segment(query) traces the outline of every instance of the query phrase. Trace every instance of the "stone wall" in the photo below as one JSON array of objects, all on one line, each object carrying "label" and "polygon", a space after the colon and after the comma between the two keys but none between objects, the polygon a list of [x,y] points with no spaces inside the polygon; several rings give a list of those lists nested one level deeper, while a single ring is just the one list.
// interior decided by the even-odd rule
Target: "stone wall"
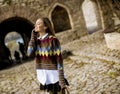
[{"label": "stone wall", "polygon": [[[51,21],[53,25],[52,17],[53,16],[51,16],[54,10],[57,6],[60,7],[61,7],[67,12],[69,21],[71,26],[72,27],[67,30],[63,31],[59,34],[57,34],[62,43],[66,43],[70,41],[77,39],[75,38],[80,38],[80,37],[85,35],[88,34],[88,33],[85,20],[83,14],[82,5],[85,0],[45,0],[47,1],[41,0],[5,0],[8,1],[12,1],[7,3],[9,4],[5,3],[7,2],[3,3],[3,0],[0,0],[0,23],[1,23],[7,19],[9,18],[16,17],[20,17],[26,19],[32,23],[34,24],[37,18],[38,18],[41,16],[48,16]],[[87,1],[92,1],[96,7],[95,11],[97,15],[96,14],[98,26],[99,29],[103,29],[107,27],[111,27],[114,28],[114,21],[112,18],[113,16],[112,1],[108,2],[109,0],[106,1],[102,0],[89,0]],[[64,38],[61,37],[65,36],[64,37]],[[107,5],[109,6],[106,6]],[[66,40],[63,40],[64,39]]]},{"label": "stone wall", "polygon": [[0,22],[1,22],[9,18],[14,17],[16,16],[25,18],[33,23],[35,23],[36,19],[40,17],[41,16],[46,16],[50,18],[51,21],[52,10],[53,11],[56,6],[59,6],[65,9],[68,14],[71,26],[71,29],[65,30],[68,31],[76,31],[78,37],[82,36],[87,34],[86,26],[85,23],[81,8],[80,9],[80,5],[82,2],[78,0],[63,0],[65,1],[61,0],[46,0],[46,2],[43,0],[28,0],[30,1],[26,0],[12,0],[12,3],[9,5],[5,4],[1,6],[0,11]]}]

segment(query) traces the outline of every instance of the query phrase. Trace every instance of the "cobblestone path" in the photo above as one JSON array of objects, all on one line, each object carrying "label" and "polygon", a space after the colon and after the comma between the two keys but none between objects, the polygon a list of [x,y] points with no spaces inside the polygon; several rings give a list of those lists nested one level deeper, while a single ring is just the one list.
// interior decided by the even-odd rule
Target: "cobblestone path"
[{"label": "cobblestone path", "polygon": [[[70,94],[120,94],[120,51],[116,50],[111,50],[106,47],[106,44],[104,38],[103,33],[99,32],[96,33],[88,36],[83,37],[80,39],[67,44],[62,46],[63,50],[67,50],[72,52],[73,55],[70,56],[65,59],[64,60],[65,74],[70,84],[69,88],[70,92]],[[0,71],[0,94],[45,94],[40,92],[39,89],[39,84],[37,79],[36,78],[36,73],[34,65],[34,60],[15,66],[15,67]]]}]

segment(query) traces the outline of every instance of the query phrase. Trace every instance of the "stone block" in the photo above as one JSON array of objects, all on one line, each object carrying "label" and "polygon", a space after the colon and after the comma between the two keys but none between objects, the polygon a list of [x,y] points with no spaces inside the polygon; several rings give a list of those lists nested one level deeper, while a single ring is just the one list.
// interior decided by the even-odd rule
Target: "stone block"
[{"label": "stone block", "polygon": [[120,50],[120,33],[116,32],[111,32],[113,33],[108,33],[104,34],[105,39],[107,47],[111,49],[115,49]]}]

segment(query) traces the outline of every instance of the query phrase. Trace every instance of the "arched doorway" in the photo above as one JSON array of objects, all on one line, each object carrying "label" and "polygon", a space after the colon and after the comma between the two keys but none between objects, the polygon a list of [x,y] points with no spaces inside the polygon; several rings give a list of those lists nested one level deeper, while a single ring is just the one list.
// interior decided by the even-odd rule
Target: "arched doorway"
[{"label": "arched doorway", "polygon": [[67,30],[71,29],[71,26],[69,17],[67,12],[64,8],[60,6],[56,6],[52,12],[51,16],[52,15],[51,17],[53,22],[53,25],[56,33]]},{"label": "arched doorway", "polygon": [[90,0],[85,0],[82,5],[83,14],[85,19],[86,24],[88,32],[91,33],[95,32],[98,28],[97,16],[96,11],[96,7],[95,3]]}]

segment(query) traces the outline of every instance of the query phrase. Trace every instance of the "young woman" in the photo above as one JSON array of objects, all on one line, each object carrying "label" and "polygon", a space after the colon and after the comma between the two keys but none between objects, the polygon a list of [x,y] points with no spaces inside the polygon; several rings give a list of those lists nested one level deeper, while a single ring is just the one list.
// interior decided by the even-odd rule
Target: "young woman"
[{"label": "young woman", "polygon": [[61,48],[59,40],[55,37],[54,31],[50,22],[48,18],[40,18],[36,21],[35,28],[32,32],[30,41],[28,45],[28,50],[27,52],[29,57],[31,55],[34,50],[35,50],[36,66],[37,76],[38,80],[40,83],[40,90],[46,90],[51,93],[49,94],[58,94],[56,93],[61,92],[61,94],[64,94],[64,90],[66,86],[68,83],[66,79],[64,77],[64,72],[63,61],[61,53]]}]

